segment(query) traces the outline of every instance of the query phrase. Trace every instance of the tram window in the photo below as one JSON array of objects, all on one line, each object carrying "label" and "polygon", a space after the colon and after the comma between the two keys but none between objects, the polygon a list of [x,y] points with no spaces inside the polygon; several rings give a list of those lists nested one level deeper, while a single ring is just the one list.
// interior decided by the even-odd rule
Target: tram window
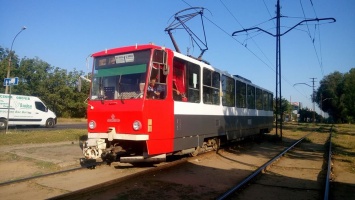
[{"label": "tram window", "polygon": [[[174,58],[173,69],[173,81],[172,85],[173,99],[176,101],[182,101],[195,103],[199,103],[200,101],[200,67],[197,65],[187,61],[178,58]],[[178,90],[180,94],[177,93]]]},{"label": "tram window", "polygon": [[221,79],[223,95],[222,98],[222,104],[223,106],[234,107],[235,105],[235,86],[234,79],[226,76],[224,75],[222,75],[222,79]]},{"label": "tram window", "polygon": [[[155,80],[154,90],[155,90],[160,94],[153,97],[156,97],[151,99],[165,99],[166,95],[166,79],[167,75],[163,73],[166,63],[165,64],[166,58],[166,54],[164,51],[160,50],[155,50],[153,54],[153,56],[152,67],[149,81],[152,82],[152,80]],[[152,96],[148,94],[148,98]],[[150,83],[149,83],[150,85],[152,84]]]},{"label": "tram window", "polygon": [[212,71],[207,69],[203,69],[203,102],[206,104],[220,105],[220,74],[217,72]]},{"label": "tram window", "polygon": [[166,59],[166,52],[162,50],[155,50],[153,54],[153,61],[156,62],[161,63],[165,63]]},{"label": "tram window", "polygon": [[186,92],[185,77],[185,62],[181,60],[175,59],[174,58],[173,69],[173,74],[172,89],[173,99],[176,101],[183,101],[183,98],[187,98],[185,96]]},{"label": "tram window", "polygon": [[247,85],[247,108],[251,109],[255,109],[255,87],[250,85]]},{"label": "tram window", "polygon": [[263,105],[264,109],[263,107],[264,110],[269,110],[269,99],[268,101],[269,96],[268,92],[264,91],[263,92],[263,103],[264,107]]},{"label": "tram window", "polygon": [[212,80],[211,71],[207,69],[203,69],[203,85],[206,85],[211,86]]},{"label": "tram window", "polygon": [[218,88],[219,91],[220,85],[220,74],[217,72],[213,72],[212,75],[212,87],[217,88]]},{"label": "tram window", "polygon": [[236,104],[238,108],[246,108],[246,84],[242,82],[237,80],[236,83]]},{"label": "tram window", "polygon": [[256,89],[256,109],[258,110],[262,110],[263,108],[263,91],[261,89],[257,88]]},{"label": "tram window", "polygon": [[200,66],[189,62],[187,64],[187,83],[188,87],[187,100],[189,102],[195,103],[199,103],[200,101]]},{"label": "tram window", "polygon": [[269,111],[273,111],[273,95],[274,94],[270,93],[268,94],[269,98],[268,97],[269,103],[268,102],[269,105]]}]

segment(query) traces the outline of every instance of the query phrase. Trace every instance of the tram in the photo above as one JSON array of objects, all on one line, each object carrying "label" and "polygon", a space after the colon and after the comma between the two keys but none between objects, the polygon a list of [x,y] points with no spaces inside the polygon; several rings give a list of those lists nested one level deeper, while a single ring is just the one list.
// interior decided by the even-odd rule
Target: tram
[{"label": "tram", "polygon": [[127,163],[142,162],[158,162],[163,161],[170,155],[188,154],[195,155],[202,151],[210,149],[217,149],[221,143],[269,132],[273,126],[273,93],[254,84],[249,80],[237,75],[232,75],[218,69],[203,61],[187,56],[164,47],[151,44],[145,44],[109,49],[92,54],[93,60],[91,87],[87,110],[88,132],[88,140],[84,143],[83,153],[86,159],[101,159],[108,162],[123,162]]}]

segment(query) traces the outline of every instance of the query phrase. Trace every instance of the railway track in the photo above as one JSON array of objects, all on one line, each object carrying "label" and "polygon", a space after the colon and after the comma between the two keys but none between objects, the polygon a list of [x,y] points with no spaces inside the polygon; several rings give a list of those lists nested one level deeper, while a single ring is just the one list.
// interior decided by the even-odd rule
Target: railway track
[{"label": "railway track", "polygon": [[[182,199],[186,198],[193,199],[200,199],[200,195],[204,193],[211,193],[207,199],[214,199],[225,188],[232,183],[224,183],[227,185],[219,185],[220,181],[225,182],[225,178],[245,176],[250,170],[258,165],[260,161],[265,161],[282,149],[282,147],[273,144],[259,145],[249,141],[247,144],[241,144],[236,147],[229,147],[219,150],[217,153],[213,151],[205,153],[196,157],[191,157],[176,161],[160,166],[140,172],[82,189],[51,198],[52,199],[108,199],[112,198],[137,199],[154,199],[159,198]],[[240,172],[233,175],[228,174],[229,169],[225,169],[219,164],[230,167]],[[262,152],[262,148],[268,148],[270,152]],[[216,191],[209,192],[211,188],[216,188]],[[255,159],[256,151],[260,158]],[[242,164],[243,158],[249,161]],[[220,174],[215,176],[215,173]]]},{"label": "railway track", "polygon": [[49,199],[55,200],[59,200],[63,199],[67,200],[74,199],[72,200],[81,199],[86,199],[98,193],[104,192],[113,188],[118,184],[123,183],[128,180],[136,180],[142,177],[143,176],[148,176],[152,174],[156,173],[162,170],[168,169],[184,163],[188,160],[186,159],[179,159],[181,160],[176,160],[159,166],[135,173],[131,174],[127,176],[117,178],[106,182],[89,187],[79,190],[68,193],[58,196]]},{"label": "railway track", "polygon": [[[103,165],[94,170],[79,170],[46,177],[39,177],[29,180],[22,180],[22,183],[4,185],[0,187],[0,196],[12,198],[7,199],[23,199],[24,195],[34,199],[110,199],[114,198],[133,199],[210,199],[215,199],[219,197],[237,182],[241,182],[253,172],[281,152],[295,140],[290,138],[280,143],[276,143],[267,139],[260,143],[250,142],[244,142],[218,150],[193,157],[181,159],[176,162],[167,163],[146,167],[135,167],[131,165],[115,164],[111,166]],[[243,188],[243,190],[236,190],[237,194],[233,193],[231,198],[235,198],[242,199],[249,199],[247,190],[255,185],[264,188],[253,193],[269,194],[271,189],[280,191],[291,188],[292,184],[285,185],[288,187],[276,187],[275,184],[265,183],[263,177],[278,178],[281,174],[280,169],[297,175],[297,170],[305,170],[303,165],[290,164],[294,161],[287,159],[296,158],[302,160],[301,150],[305,149],[309,154],[316,153],[320,154],[320,148],[324,149],[323,143],[327,138],[325,133],[316,132],[308,136],[305,141],[295,145],[296,150],[286,154],[266,172],[262,176],[255,179],[251,187]],[[305,174],[318,174],[317,178],[324,180],[325,174],[314,171],[319,169],[310,165],[313,161],[321,162],[320,168],[326,168],[321,155],[313,155],[311,159],[303,159],[308,161],[308,168],[313,172]],[[285,179],[299,182],[314,183],[318,180],[309,180],[305,178],[288,175]],[[323,184],[319,188],[309,189],[310,193],[317,193],[317,199],[322,195],[320,191]],[[7,190],[14,187],[19,188],[15,192],[23,195],[10,194]],[[28,192],[29,188],[34,192]]]},{"label": "railway track", "polygon": [[[330,181],[325,177],[329,177],[323,169],[327,169],[324,155],[325,145],[329,137],[323,133],[313,133],[305,136],[288,147],[274,145],[249,143],[245,146],[236,148],[230,147],[223,149],[216,153],[210,152],[200,156],[185,159],[177,164],[166,165],[138,173],[102,184],[52,198],[53,199],[107,199],[112,198],[145,199],[167,198],[172,199],[236,199],[267,199],[277,197],[283,199],[318,199],[324,196],[325,200],[328,193],[323,190],[326,187],[324,183]],[[243,183],[228,190],[226,189],[236,182]],[[268,154],[261,154],[262,149],[268,149]],[[248,176],[252,170],[252,176]],[[286,172],[285,177],[281,174]],[[280,182],[284,179],[286,183]],[[223,190],[228,192],[222,194]],[[257,152],[258,159],[255,158]],[[262,194],[258,197],[256,194]]]},{"label": "railway track", "polygon": [[[296,147],[308,138],[312,133],[308,134],[291,145],[260,167],[247,177],[224,193],[217,198],[218,200],[231,199],[267,199],[271,198],[288,199],[304,199],[299,197],[301,197],[305,191],[307,199],[329,199],[329,187],[331,176],[331,141],[332,129],[331,127],[328,138],[323,138],[324,145],[317,148],[298,147],[296,150]],[[313,178],[309,176],[311,182],[305,185],[295,183],[297,178],[301,178],[305,174],[310,174],[314,175]],[[294,179],[293,181],[285,180],[289,170],[296,171]],[[313,164],[309,166],[302,165],[302,160],[309,159],[314,160]],[[266,187],[269,192],[267,193],[258,193],[257,190],[260,190],[260,187]],[[277,175],[277,178],[270,178],[272,175]],[[258,180],[255,180],[258,175]]]}]

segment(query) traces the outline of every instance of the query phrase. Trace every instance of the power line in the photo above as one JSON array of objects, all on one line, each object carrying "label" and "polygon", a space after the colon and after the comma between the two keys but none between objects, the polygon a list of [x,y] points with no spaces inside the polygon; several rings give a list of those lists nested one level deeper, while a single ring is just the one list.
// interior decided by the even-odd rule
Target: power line
[{"label": "power line", "polygon": [[[317,60],[319,64],[322,74],[324,77],[324,72],[322,59],[322,55],[321,52],[319,57],[318,52],[316,48],[314,43],[315,41],[315,36],[316,30],[314,32],[314,34],[313,38],[312,38],[308,24],[309,23],[306,23],[308,32],[307,32],[312,42],[313,47],[316,54]],[[306,18],[305,12],[303,7],[302,0],[300,0],[300,3],[304,18]],[[315,11],[312,0],[310,0],[314,13],[316,14]],[[321,41],[319,36],[320,52],[321,50]],[[318,32],[320,37],[320,31],[318,27]],[[315,29],[316,29],[317,25],[316,26],[315,24]],[[317,15],[316,16],[317,18]],[[318,25],[319,26],[319,23]]]},{"label": "power line", "polygon": [[[276,97],[276,101],[280,101],[276,103],[276,135],[278,135],[278,124],[280,124],[280,137],[282,140],[282,129],[283,111],[281,110],[282,102],[281,97],[282,99],[282,95],[281,84],[282,86],[281,77],[281,42],[280,38],[284,35],[289,32],[296,27],[303,24],[303,23],[307,23],[312,21],[316,21],[331,20],[335,23],[335,18],[324,18],[318,19],[320,18],[304,20],[298,23],[283,33],[280,32],[280,21],[281,17],[280,10],[280,4],[279,0],[277,0],[277,6],[276,17],[277,23],[276,34],[271,33],[261,28],[257,27],[253,27],[251,28],[233,32],[231,36],[235,36],[238,33],[242,32],[246,32],[254,30],[260,31],[268,34],[274,37],[276,37]],[[280,120],[278,117],[280,114]],[[278,100],[278,96],[279,94],[279,98]]]},{"label": "power line", "polygon": [[[274,18],[271,16],[271,14],[265,2],[265,0],[263,0],[263,2],[267,10],[270,17],[270,18]],[[276,26],[275,22],[273,20],[274,25]]]},{"label": "power line", "polygon": [[[245,48],[261,62],[270,69],[274,72],[276,72],[274,68],[262,59],[245,44],[241,42],[234,37],[233,37],[226,31],[221,27],[211,20],[204,15],[202,16],[225,34],[232,38],[234,41],[241,45]],[[239,25],[244,29],[244,27],[226,5],[222,0],[220,0],[221,3]],[[271,65],[271,62],[256,43],[253,39],[253,38],[262,33],[260,33],[247,38],[246,40],[252,39],[255,43],[257,47],[264,56],[268,61]],[[293,85],[285,76],[281,74],[281,79],[287,83],[288,85],[293,86]],[[272,17],[269,10],[266,5],[264,0],[264,4],[269,13],[271,19],[267,20],[264,22],[257,24],[260,25],[273,19],[276,17]],[[309,98],[305,94],[298,90],[297,88],[293,87],[297,92],[306,98]],[[189,6],[192,7],[191,5],[184,0],[181,1],[183,2]],[[298,18],[306,20],[311,20],[304,17],[298,17]],[[291,27],[281,26],[283,27],[290,28],[290,29],[295,28],[296,30],[296,27]],[[249,36],[251,34],[245,34]],[[298,30],[305,31],[301,29],[300,29]],[[284,16],[279,16],[282,17],[286,17]],[[290,18],[294,18],[292,17],[287,17]]]}]

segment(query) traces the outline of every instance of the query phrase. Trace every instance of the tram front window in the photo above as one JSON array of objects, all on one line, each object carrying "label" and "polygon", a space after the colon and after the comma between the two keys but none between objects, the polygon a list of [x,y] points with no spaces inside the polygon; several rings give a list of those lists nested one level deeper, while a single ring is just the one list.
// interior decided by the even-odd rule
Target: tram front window
[{"label": "tram front window", "polygon": [[91,99],[94,100],[106,100],[123,99],[127,99],[142,98],[143,90],[145,83],[145,73],[137,73],[139,74],[120,75],[114,76],[100,77],[96,77],[93,79],[93,83]]},{"label": "tram front window", "polygon": [[95,58],[94,63],[94,69],[92,83],[92,89],[90,99],[93,100],[101,100],[128,99],[143,98],[143,91],[145,84],[147,67],[149,62],[150,54],[150,50],[147,51],[143,51],[131,53],[107,56]]}]

